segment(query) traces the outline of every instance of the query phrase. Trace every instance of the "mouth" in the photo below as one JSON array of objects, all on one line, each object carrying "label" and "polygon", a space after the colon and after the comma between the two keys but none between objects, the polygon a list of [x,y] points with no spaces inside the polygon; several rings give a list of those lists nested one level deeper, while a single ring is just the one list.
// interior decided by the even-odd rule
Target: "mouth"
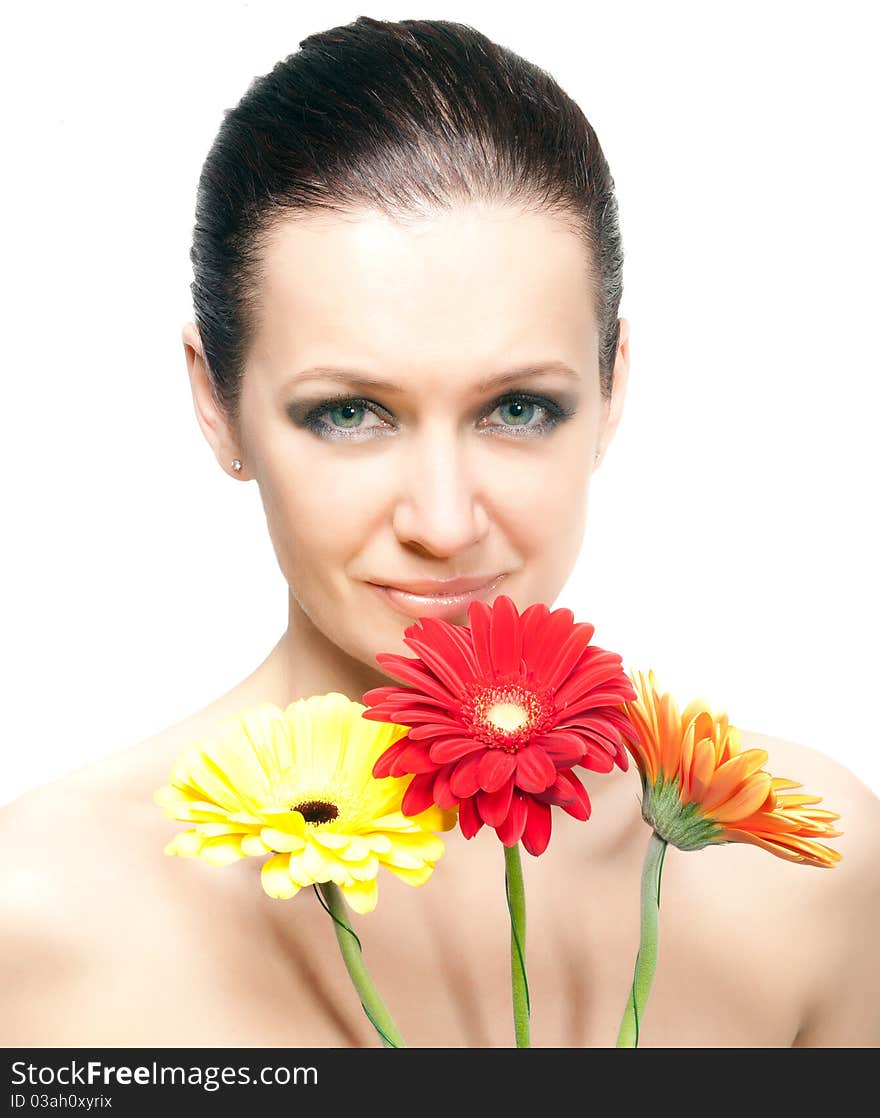
[{"label": "mouth", "polygon": [[[451,618],[463,613],[472,600],[485,600],[504,579],[507,572],[503,572],[483,581],[460,579],[431,583],[427,581],[416,584],[421,592],[417,593],[398,586],[390,586],[369,582],[366,584],[394,609],[412,618],[427,617]],[[428,586],[435,586],[437,591],[425,592]]]}]

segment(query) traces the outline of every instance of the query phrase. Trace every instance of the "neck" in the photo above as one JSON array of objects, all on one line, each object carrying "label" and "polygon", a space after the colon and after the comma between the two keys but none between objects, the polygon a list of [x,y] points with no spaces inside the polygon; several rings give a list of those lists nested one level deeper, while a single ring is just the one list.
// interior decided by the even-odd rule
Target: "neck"
[{"label": "neck", "polygon": [[293,596],[289,594],[288,628],[255,674],[259,674],[262,693],[282,708],[296,699],[333,691],[341,693],[359,703],[364,693],[373,688],[399,682],[377,668],[371,668],[348,654],[318,629]]}]

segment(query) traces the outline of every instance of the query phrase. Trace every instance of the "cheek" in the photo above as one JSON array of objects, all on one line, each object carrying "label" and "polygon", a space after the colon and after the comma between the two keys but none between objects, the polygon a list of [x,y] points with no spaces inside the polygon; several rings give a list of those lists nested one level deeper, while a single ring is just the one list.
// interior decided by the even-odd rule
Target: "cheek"
[{"label": "cheek", "polygon": [[520,539],[533,541],[532,553],[542,540],[548,542],[572,535],[579,536],[584,522],[589,484],[589,439],[580,432],[573,432],[567,439],[559,438],[555,444],[540,448],[540,453],[511,455],[487,473],[493,510],[506,526],[515,526]]},{"label": "cheek", "polygon": [[349,553],[362,535],[366,511],[362,494],[351,488],[350,481],[358,476],[356,471],[327,468],[315,455],[297,454],[262,462],[259,487],[269,532],[278,561],[288,581],[298,581],[310,571],[323,569],[329,560]]}]

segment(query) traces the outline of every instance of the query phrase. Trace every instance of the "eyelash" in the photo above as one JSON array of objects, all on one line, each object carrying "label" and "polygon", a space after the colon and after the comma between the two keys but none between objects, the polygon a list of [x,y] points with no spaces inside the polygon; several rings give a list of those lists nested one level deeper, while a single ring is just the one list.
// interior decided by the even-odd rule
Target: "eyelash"
[{"label": "eyelash", "polygon": [[[350,396],[339,396],[323,400],[306,414],[299,422],[319,437],[331,439],[362,439],[365,431],[385,432],[386,428],[340,428],[321,422],[321,417],[333,409],[348,405],[364,408],[381,418],[376,409],[389,414],[368,399]],[[488,415],[505,404],[513,402],[523,402],[538,406],[546,412],[546,417],[539,422],[525,426],[501,425],[505,433],[509,432],[516,438],[541,436],[548,434],[562,422],[573,414],[573,410],[567,409],[551,399],[526,393],[510,393],[496,399],[485,414]],[[375,437],[367,434],[367,438]]]}]

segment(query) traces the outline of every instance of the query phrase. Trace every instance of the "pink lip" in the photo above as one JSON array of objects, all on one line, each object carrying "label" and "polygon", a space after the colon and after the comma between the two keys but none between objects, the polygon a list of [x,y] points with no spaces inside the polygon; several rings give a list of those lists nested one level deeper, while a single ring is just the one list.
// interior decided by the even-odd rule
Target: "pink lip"
[{"label": "pink lip", "polygon": [[[411,617],[453,617],[464,612],[471,601],[484,600],[506,576],[506,572],[491,577],[488,581],[484,579],[425,580],[392,586],[384,586],[374,583],[366,583],[395,608]],[[422,593],[416,593],[413,588],[417,588]]]}]

